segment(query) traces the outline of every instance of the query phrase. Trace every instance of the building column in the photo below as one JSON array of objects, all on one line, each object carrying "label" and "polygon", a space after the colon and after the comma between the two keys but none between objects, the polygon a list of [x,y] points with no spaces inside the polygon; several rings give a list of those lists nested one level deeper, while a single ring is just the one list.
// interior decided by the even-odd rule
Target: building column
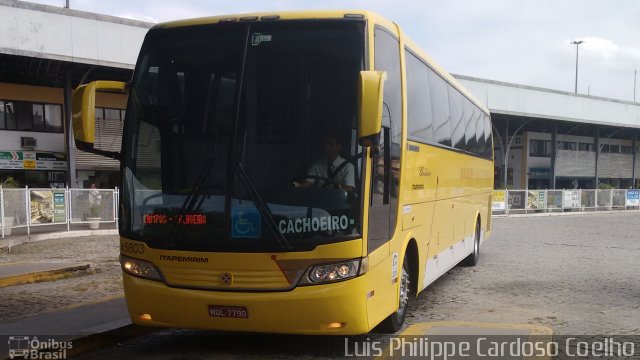
[{"label": "building column", "polygon": [[553,124],[553,128],[551,136],[551,142],[552,150],[551,154],[550,175],[550,189],[556,189],[556,157],[557,147],[556,143],[557,133],[557,124],[555,121]]},{"label": "building column", "polygon": [[637,155],[638,150],[637,149],[637,142],[638,134],[637,130],[633,130],[632,145],[632,155],[633,153],[632,160],[632,182],[631,186],[632,188],[636,188],[636,183],[637,171],[636,167]]},{"label": "building column", "polygon": [[508,161],[509,143],[509,122],[506,118],[505,121],[505,135],[503,139],[504,143],[503,149],[504,149],[502,156],[503,157],[502,166],[503,184],[502,184],[504,189],[507,189],[507,165]]},{"label": "building column", "polygon": [[594,188],[598,188],[599,179],[598,168],[599,159],[600,151],[600,128],[597,124],[595,130],[594,144],[596,153],[595,164],[595,181]]},{"label": "building column", "polygon": [[70,187],[76,187],[76,170],[75,163],[74,140],[72,122],[72,91],[71,70],[67,68],[65,71],[64,91],[64,113],[65,135],[65,147],[67,154],[67,185]]},{"label": "building column", "polygon": [[[505,145],[499,128],[492,121],[492,129],[494,137],[494,167],[497,162],[499,168],[503,168],[502,167],[503,162],[501,157],[499,164],[497,156],[499,150],[500,155],[503,156],[505,151],[504,150]],[[495,172],[494,175],[494,188],[498,189],[501,188],[499,181],[502,181],[502,176],[495,177]],[[495,146],[496,142],[498,146],[498,151],[495,151]]]},{"label": "building column", "polygon": [[521,136],[522,140],[521,145],[522,143],[521,160],[520,158],[521,164],[521,188],[528,189],[529,175],[529,166],[528,162],[529,152],[529,139],[528,132],[523,131]]}]

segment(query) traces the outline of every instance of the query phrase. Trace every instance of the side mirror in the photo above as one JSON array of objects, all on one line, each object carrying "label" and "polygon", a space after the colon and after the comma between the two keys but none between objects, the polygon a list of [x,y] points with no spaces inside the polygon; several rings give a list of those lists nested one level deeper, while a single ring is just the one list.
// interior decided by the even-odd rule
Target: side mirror
[{"label": "side mirror", "polygon": [[358,136],[359,144],[366,147],[377,146],[380,141],[380,137],[382,122],[384,83],[387,77],[386,72],[376,71],[361,71],[359,76],[358,99],[359,103],[358,114]]},{"label": "side mirror", "polygon": [[72,108],[72,123],[73,131],[76,147],[80,150],[107,156],[114,158],[118,158],[118,153],[116,153],[94,149],[95,135],[95,99],[97,91],[101,91],[121,93],[126,93],[126,83],[115,81],[96,81],[79,86],[73,93]]}]

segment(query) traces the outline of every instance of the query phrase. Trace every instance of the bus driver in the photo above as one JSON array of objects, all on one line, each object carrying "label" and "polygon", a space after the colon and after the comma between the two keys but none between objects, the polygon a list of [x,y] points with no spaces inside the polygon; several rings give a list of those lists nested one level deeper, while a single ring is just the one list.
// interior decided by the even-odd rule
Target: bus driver
[{"label": "bus driver", "polygon": [[307,173],[309,177],[300,182],[293,182],[294,187],[308,187],[314,185],[316,181],[319,181],[319,185],[326,186],[331,186],[332,183],[318,178],[326,178],[335,182],[339,188],[348,191],[353,191],[355,186],[354,165],[340,156],[343,143],[337,136],[327,136],[325,143],[325,158],[319,160],[312,164]]}]

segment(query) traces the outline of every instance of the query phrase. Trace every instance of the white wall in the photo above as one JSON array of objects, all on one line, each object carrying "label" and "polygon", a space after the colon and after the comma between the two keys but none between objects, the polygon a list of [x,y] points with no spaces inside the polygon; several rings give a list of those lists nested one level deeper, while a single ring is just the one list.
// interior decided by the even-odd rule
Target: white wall
[{"label": "white wall", "polygon": [[29,3],[0,1],[0,53],[28,56],[125,68],[133,68],[144,37],[151,24],[135,21]]},{"label": "white wall", "polygon": [[632,174],[633,158],[631,154],[603,153],[601,153],[598,162],[598,176],[601,178],[631,178]]},{"label": "white wall", "polygon": [[[55,152],[62,152],[66,153],[64,145],[64,134],[60,133],[47,133],[20,131],[0,131],[0,151],[32,151]],[[36,139],[37,145],[34,150],[29,150],[21,148],[21,137],[31,137]]]},{"label": "white wall", "polygon": [[[582,151],[559,150],[557,154],[556,165],[556,176],[561,177],[595,177],[595,168],[596,152]],[[600,163],[604,160],[605,156],[603,155],[622,155],[620,154],[600,154]]]},{"label": "white wall", "polygon": [[494,113],[552,119],[599,124],[640,128],[640,103],[576,94],[548,89],[475,78],[459,75],[454,75],[462,84]]},{"label": "white wall", "polygon": [[[557,153],[556,166],[556,176],[563,177],[595,177],[595,171],[596,151],[573,151],[560,149]],[[632,170],[633,158],[631,154],[606,153],[600,153],[598,161],[598,174],[599,178],[632,178]],[[531,157],[527,155],[527,168],[549,168],[551,163],[550,157]],[[594,144],[594,138],[586,136],[567,135],[557,134],[557,141],[584,143],[589,143]],[[632,140],[601,138],[599,141],[601,145],[606,144],[632,146]],[[551,134],[545,133],[527,132],[528,139],[551,140]],[[529,144],[526,144],[528,150]]]}]

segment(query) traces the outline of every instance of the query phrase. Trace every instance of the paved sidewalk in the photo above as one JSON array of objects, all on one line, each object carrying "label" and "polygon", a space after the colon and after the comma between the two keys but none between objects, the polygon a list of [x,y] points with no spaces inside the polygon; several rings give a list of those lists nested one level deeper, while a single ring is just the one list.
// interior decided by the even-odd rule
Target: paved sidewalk
[{"label": "paved sidewalk", "polygon": [[73,306],[55,311],[32,316],[0,321],[0,359],[4,359],[8,354],[8,341],[10,336],[37,336],[39,341],[45,341],[49,339],[56,339],[56,341],[70,341],[91,335],[103,333],[124,327],[131,324],[127,310],[124,296],[118,296],[101,300],[97,302]]},{"label": "paved sidewalk", "polygon": [[[10,251],[0,249],[0,281],[7,278],[26,277],[28,281],[20,281],[25,284],[4,287],[0,288],[0,321],[48,313],[73,306],[95,302],[96,300],[123,295],[122,282],[122,271],[118,260],[119,252],[119,239],[117,235],[86,235],[77,237],[55,238],[45,241],[34,241],[13,247]],[[37,279],[46,281],[31,281],[34,273],[38,274],[44,270],[45,274]],[[79,270],[73,269],[80,265]]]},{"label": "paved sidewalk", "polygon": [[24,317],[0,321],[0,335],[55,335],[84,336],[107,331],[130,324],[130,320],[126,306],[124,296],[115,296],[97,302],[72,306],[55,311]]},{"label": "paved sidewalk", "polygon": [[[0,285],[8,279],[29,280],[20,285],[0,287],[0,360],[9,357],[9,346],[15,346],[17,339],[36,339],[40,342],[53,341],[73,341],[73,349],[68,355],[100,343],[109,343],[122,338],[122,334],[132,330],[139,331],[131,325],[123,294],[121,268],[118,260],[119,250],[119,239],[115,229],[103,229],[96,231],[85,230],[66,232],[32,234],[27,243],[15,245],[10,249],[0,249]],[[5,240],[17,241],[28,237],[19,235]],[[56,280],[31,282],[34,277],[38,280]]]},{"label": "paved sidewalk", "polygon": [[[42,227],[34,231],[29,235],[25,234],[15,234],[4,238],[0,238],[0,251],[5,250],[11,250],[12,247],[31,242],[37,242],[45,240],[72,238],[96,236],[103,236],[118,235],[118,229],[109,229],[89,230],[78,228],[67,231],[63,228],[59,226],[56,232],[55,226],[50,227],[52,228]],[[25,231],[27,229],[20,229]]]}]

